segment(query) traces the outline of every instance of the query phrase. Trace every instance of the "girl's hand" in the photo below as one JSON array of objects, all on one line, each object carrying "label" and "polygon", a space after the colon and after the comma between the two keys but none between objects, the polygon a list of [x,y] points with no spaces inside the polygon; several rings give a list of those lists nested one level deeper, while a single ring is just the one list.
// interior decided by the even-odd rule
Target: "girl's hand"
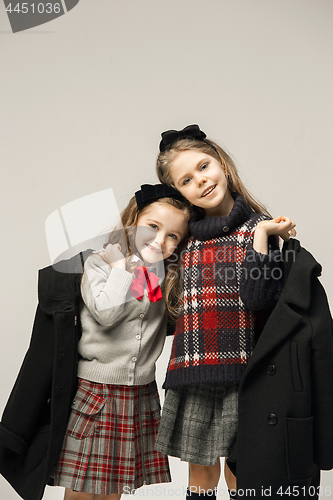
[{"label": "girl's hand", "polygon": [[[279,235],[284,241],[288,241],[292,235],[293,238],[297,235],[296,230],[294,229],[296,225],[290,218],[281,216],[276,217],[272,220],[278,225],[276,226],[275,224],[275,229],[272,225],[272,230],[274,231],[269,234]],[[270,222],[272,221],[268,221],[266,222]]]},{"label": "girl's hand", "polygon": [[99,254],[103,259],[106,262],[112,267],[110,268],[119,268],[125,270],[126,270],[126,261],[124,256],[121,251],[121,246],[118,244],[108,244],[105,249],[102,250]]},{"label": "girl's hand", "polygon": [[260,222],[257,226],[255,230],[254,236],[253,245],[254,250],[260,253],[264,254],[268,254],[268,236],[275,235],[280,236],[284,241],[288,241],[291,236],[296,236],[296,230],[294,229],[296,225],[290,218],[281,216],[279,216],[271,220],[265,220]]}]

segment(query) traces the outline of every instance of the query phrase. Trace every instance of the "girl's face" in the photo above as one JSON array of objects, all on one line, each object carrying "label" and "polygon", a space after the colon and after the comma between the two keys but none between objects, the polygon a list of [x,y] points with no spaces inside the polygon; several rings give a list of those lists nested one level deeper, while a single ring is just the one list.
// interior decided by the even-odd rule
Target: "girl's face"
[{"label": "girl's face", "polygon": [[156,202],[148,206],[138,218],[135,240],[135,244],[143,260],[148,263],[152,264],[170,257],[178,245],[187,234],[188,224],[186,215],[180,210],[170,205]]},{"label": "girl's face", "polygon": [[227,184],[227,180],[222,166],[219,161],[207,154],[195,149],[180,152],[170,166],[170,174],[174,185],[189,202],[196,206],[205,209],[205,216],[218,215],[224,216],[229,214],[234,202]]}]

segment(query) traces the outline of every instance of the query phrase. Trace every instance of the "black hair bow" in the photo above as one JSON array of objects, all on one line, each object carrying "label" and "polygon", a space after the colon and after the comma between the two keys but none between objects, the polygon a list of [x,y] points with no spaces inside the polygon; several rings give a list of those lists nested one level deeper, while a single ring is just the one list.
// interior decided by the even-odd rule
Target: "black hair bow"
[{"label": "black hair bow", "polygon": [[200,130],[199,126],[195,124],[190,125],[179,131],[174,130],[170,130],[166,131],[161,134],[162,138],[159,146],[160,152],[164,152],[168,146],[181,139],[188,138],[188,137],[200,140],[204,140],[206,138],[206,134]]},{"label": "black hair bow", "polygon": [[135,193],[136,200],[138,209],[140,209],[144,206],[155,201],[162,198],[170,198],[177,199],[181,201],[185,201],[185,199],[178,190],[172,187],[165,184],[157,184],[155,185],[145,184],[141,185],[141,189]]}]

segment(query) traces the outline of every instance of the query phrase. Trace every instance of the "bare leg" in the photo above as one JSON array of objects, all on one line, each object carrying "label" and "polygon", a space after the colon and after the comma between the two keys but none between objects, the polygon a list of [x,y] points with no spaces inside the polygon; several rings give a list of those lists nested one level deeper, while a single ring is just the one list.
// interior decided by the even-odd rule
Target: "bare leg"
[{"label": "bare leg", "polygon": [[66,488],[65,491],[64,500],[94,500],[94,494],[84,493],[79,492],[75,492],[70,489]]},{"label": "bare leg", "polygon": [[108,496],[106,495],[94,495],[93,499],[96,500],[120,500],[121,496],[120,494],[116,494],[116,493]]},{"label": "bare leg", "polygon": [[229,490],[236,490],[236,478],[228,466],[226,460],[227,460],[227,456],[225,459],[224,473],[226,482]]},{"label": "bare leg", "polygon": [[86,493],[79,492],[75,492],[67,488],[65,490],[64,500],[120,500],[121,496],[120,494],[102,495]]},{"label": "bare leg", "polygon": [[196,493],[203,492],[202,490],[206,491],[215,489],[219,481],[220,475],[220,462],[219,458],[215,465],[211,466],[203,466],[195,464],[189,463],[189,484],[188,488],[191,492]]}]

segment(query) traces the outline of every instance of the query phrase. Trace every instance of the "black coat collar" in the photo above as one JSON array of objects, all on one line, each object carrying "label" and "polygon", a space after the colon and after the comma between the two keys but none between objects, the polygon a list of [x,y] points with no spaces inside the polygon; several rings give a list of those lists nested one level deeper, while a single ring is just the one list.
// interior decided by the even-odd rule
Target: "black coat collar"
[{"label": "black coat collar", "polygon": [[283,343],[289,335],[293,333],[310,307],[311,301],[312,287],[311,283],[313,278],[321,275],[321,266],[307,250],[301,247],[299,241],[295,239],[291,239],[288,243],[285,243],[282,251],[284,258],[284,268],[288,270],[288,275],[282,293],[261,334],[247,367],[242,380],[242,385],[247,376],[260,361],[271,353],[278,345]]},{"label": "black coat collar", "polygon": [[285,285],[281,297],[281,299],[290,305],[298,307],[305,310],[309,309],[311,298],[311,282],[313,278],[321,275],[321,266],[307,250],[301,247],[300,242],[296,239],[290,239],[289,242],[285,243],[282,251],[284,267],[285,281]]}]

